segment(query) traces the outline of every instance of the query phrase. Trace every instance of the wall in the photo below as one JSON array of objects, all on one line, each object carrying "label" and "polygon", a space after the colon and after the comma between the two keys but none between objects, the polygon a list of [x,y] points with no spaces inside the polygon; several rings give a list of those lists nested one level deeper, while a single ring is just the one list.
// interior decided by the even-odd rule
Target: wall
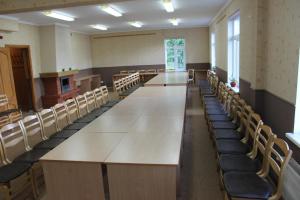
[{"label": "wall", "polygon": [[15,32],[0,32],[0,35],[3,36],[3,40],[0,40],[0,46],[4,47],[6,45],[29,45],[30,47],[31,52],[33,73],[34,77],[39,77],[39,74],[41,70],[40,48],[40,40],[39,27],[30,25],[23,24],[19,24],[19,31]]},{"label": "wall", "polygon": [[68,27],[55,25],[55,43],[56,63],[56,71],[68,70],[71,67],[73,67],[72,57],[71,38],[71,33],[69,28]]},{"label": "wall", "polygon": [[[97,35],[92,36],[91,42],[92,44],[92,59],[94,67],[108,67],[140,65],[157,65],[165,63],[164,52],[164,39],[168,38],[181,37],[186,38],[186,63],[209,63],[209,50],[208,27],[203,28],[183,29],[162,30],[154,31],[135,32],[115,34]],[[142,35],[136,35],[138,34],[144,34]]]},{"label": "wall", "polygon": [[42,64],[40,73],[41,72],[52,72],[56,71],[56,52],[55,33],[55,26],[53,25],[49,26],[41,26],[40,29],[40,47],[41,62]]}]

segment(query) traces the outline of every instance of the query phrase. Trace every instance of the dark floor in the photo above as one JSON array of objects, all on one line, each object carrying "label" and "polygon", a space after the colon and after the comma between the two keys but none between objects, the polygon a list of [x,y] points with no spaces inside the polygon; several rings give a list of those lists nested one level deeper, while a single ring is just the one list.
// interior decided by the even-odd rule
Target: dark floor
[{"label": "dark floor", "polygon": [[181,170],[180,191],[180,200],[220,200],[224,198],[219,188],[218,176],[214,151],[209,135],[202,107],[200,105],[200,99],[198,87],[189,87],[188,92],[185,127],[183,158],[183,165]]}]

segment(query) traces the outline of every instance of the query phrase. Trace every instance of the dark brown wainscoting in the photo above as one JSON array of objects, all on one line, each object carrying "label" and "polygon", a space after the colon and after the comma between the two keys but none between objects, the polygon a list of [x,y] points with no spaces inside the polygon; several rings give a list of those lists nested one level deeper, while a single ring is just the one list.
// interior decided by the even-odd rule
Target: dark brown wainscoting
[{"label": "dark brown wainscoting", "polygon": [[216,67],[216,73],[218,76],[220,80],[221,81],[225,83],[227,82],[227,71],[224,70],[219,67]]},{"label": "dark brown wainscoting", "polygon": [[[93,70],[93,74],[101,74],[101,78],[107,86],[111,87],[112,85],[112,77],[114,74],[118,74],[120,71],[125,70],[139,70],[156,69],[165,68],[165,65],[163,64],[159,64],[155,65],[145,65],[127,66],[123,66],[103,67],[95,67],[91,70]],[[193,68],[194,69],[209,69],[210,67],[210,63],[187,63],[187,69]]]}]

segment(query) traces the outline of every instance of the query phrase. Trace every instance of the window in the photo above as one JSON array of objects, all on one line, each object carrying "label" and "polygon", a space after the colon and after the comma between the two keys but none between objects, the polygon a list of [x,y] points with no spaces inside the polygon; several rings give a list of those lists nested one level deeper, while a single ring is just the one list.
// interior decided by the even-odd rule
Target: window
[{"label": "window", "polygon": [[165,57],[166,71],[186,71],[185,54],[185,39],[180,38],[178,39],[166,39],[165,42]]},{"label": "window", "polygon": [[216,49],[215,34],[216,33],[211,33],[211,62],[212,68],[213,70],[216,66],[216,51],[215,53]]},{"label": "window", "polygon": [[296,108],[295,112],[294,129],[294,133],[296,133],[300,134],[300,122],[299,124],[300,120],[300,49],[299,51],[299,58],[298,69],[297,86],[296,104],[295,108]]},{"label": "window", "polygon": [[239,12],[229,18],[228,25],[228,82],[235,81],[238,86],[239,82],[239,68],[240,64],[239,60],[240,54],[240,17]]}]

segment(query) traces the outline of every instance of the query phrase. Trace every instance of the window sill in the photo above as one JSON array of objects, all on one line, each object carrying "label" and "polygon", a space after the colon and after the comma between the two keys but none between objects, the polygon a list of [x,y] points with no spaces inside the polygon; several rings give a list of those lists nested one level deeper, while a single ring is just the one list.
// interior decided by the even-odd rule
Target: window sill
[{"label": "window sill", "polygon": [[286,137],[298,147],[300,148],[300,133],[286,133]]},{"label": "window sill", "polygon": [[226,83],[226,87],[227,86],[232,89],[235,93],[239,93],[239,87],[233,87],[228,83]]}]

